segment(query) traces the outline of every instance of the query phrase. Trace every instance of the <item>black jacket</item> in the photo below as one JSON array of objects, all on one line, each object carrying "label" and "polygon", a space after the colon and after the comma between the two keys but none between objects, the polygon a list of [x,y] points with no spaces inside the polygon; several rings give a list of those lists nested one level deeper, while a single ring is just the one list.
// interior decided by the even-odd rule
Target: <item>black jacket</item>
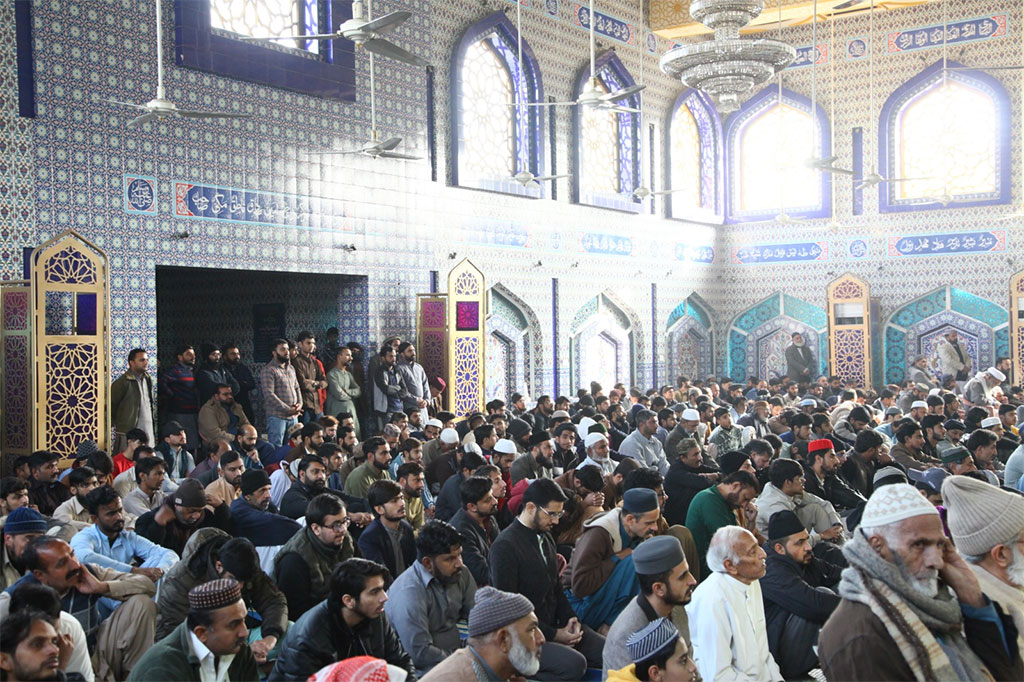
[{"label": "black jacket", "polygon": [[836,509],[841,513],[847,510],[854,509],[866,500],[862,495],[848,485],[834,473],[826,475],[823,487],[814,472],[805,463],[805,487],[806,491],[832,503]]},{"label": "black jacket", "polygon": [[[194,532],[202,528],[211,527],[217,528],[231,535],[232,525],[228,502],[224,502],[211,512],[209,508],[204,508],[203,517],[196,525],[189,527],[180,524],[176,517],[164,526],[159,525],[155,520],[155,515],[159,508],[148,512],[137,519],[135,529],[138,534],[154,543],[171,550],[180,556],[183,554],[185,544]],[[164,504],[170,504],[170,496]]]},{"label": "black jacket", "polygon": [[541,630],[548,641],[553,641],[556,630],[564,626],[575,614],[558,579],[556,560],[556,545],[550,534],[546,533],[541,536],[543,550],[538,546],[538,534],[515,519],[495,540],[488,555],[490,570],[490,585],[500,590],[524,595],[532,602]]},{"label": "black jacket", "polygon": [[712,486],[714,482],[700,475],[704,473],[715,473],[715,470],[703,465],[696,469],[691,469],[676,458],[671,464],[664,480],[664,492],[669,496],[664,506],[663,515],[669,525],[685,525],[687,512],[693,497],[702,490]]},{"label": "black jacket", "polygon": [[[358,541],[358,547],[362,557],[386,565],[393,577],[397,577],[399,573],[396,569],[396,562],[392,543],[387,531],[377,517],[360,535]],[[400,542],[403,555],[405,568],[410,567],[416,560],[415,532],[411,524],[404,520],[399,523],[402,530]]]},{"label": "black jacket", "polygon": [[307,485],[296,480],[283,496],[280,510],[281,514],[292,519],[297,519],[305,516],[307,504],[317,495],[323,493],[333,494],[341,499],[349,512],[370,512],[365,498],[360,498],[325,486],[322,490],[315,491]]},{"label": "black jacket", "polygon": [[810,565],[802,566],[786,555],[777,553],[767,542],[764,548],[767,554],[765,575],[760,581],[769,647],[773,655],[777,655],[780,638],[787,619],[791,613],[822,626],[842,600],[837,594],[830,594],[814,589],[818,587],[835,588],[839,581],[842,567],[828,563],[813,555]]},{"label": "black jacket", "polygon": [[493,518],[486,519],[487,531],[466,514],[464,509],[460,509],[450,520],[451,525],[455,527],[463,537],[462,552],[463,561],[476,581],[478,588],[490,583],[490,572],[488,560],[489,552],[491,546],[498,534],[497,524]]},{"label": "black jacket", "polygon": [[381,614],[378,618],[365,620],[353,630],[346,625],[341,615],[341,605],[330,604],[327,598],[305,613],[287,632],[281,643],[276,663],[267,682],[279,682],[305,680],[325,666],[341,660],[357,656],[369,656],[382,659],[408,672],[407,680],[415,681],[415,670],[410,656],[405,650],[385,614]]},{"label": "black jacket", "polygon": [[203,405],[216,393],[216,385],[221,383],[230,385],[233,396],[239,392],[239,383],[231,372],[226,369],[222,363],[205,363],[196,373],[195,381],[199,398],[199,404]]}]

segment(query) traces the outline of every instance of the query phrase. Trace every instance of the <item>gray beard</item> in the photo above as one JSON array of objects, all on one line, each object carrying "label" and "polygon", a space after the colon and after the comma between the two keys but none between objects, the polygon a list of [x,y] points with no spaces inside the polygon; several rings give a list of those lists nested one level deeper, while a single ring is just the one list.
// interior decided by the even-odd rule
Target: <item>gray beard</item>
[{"label": "gray beard", "polygon": [[538,672],[540,665],[540,661],[539,654],[531,653],[522,642],[518,634],[510,627],[506,628],[512,639],[512,645],[509,654],[509,660],[518,673],[528,678],[533,676]]}]

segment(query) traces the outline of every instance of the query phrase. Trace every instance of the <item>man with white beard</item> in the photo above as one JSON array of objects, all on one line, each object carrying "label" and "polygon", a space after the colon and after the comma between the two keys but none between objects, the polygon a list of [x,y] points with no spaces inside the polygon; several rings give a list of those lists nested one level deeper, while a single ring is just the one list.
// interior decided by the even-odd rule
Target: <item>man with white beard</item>
[{"label": "man with white beard", "polygon": [[895,484],[876,489],[866,504],[860,526],[843,548],[850,567],[843,571],[839,591],[842,601],[820,632],[818,653],[822,671],[829,680],[1024,680],[1024,667],[1014,641],[1005,635],[1014,631],[1012,619],[1002,614],[984,594],[975,575],[945,536],[939,511],[911,485]]},{"label": "man with white beard", "polygon": [[958,550],[974,573],[984,594],[1012,618],[1018,632],[1018,649],[1024,653],[1024,498],[968,476],[959,475],[948,477],[941,487],[951,536]]},{"label": "man with white beard", "polygon": [[468,637],[465,647],[457,650],[423,676],[420,682],[430,682],[506,680],[513,678],[531,678],[538,672],[540,665],[540,650],[545,641],[530,601],[524,596],[485,586],[475,592],[475,603],[468,616]]}]

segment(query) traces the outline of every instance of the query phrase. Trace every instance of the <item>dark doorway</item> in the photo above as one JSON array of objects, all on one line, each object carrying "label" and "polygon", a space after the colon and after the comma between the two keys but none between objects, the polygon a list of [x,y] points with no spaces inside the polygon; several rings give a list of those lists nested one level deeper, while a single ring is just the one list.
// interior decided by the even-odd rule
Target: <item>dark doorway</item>
[{"label": "dark doorway", "polygon": [[[161,367],[168,367],[175,362],[175,348],[184,343],[193,344],[198,356],[203,342],[219,346],[234,342],[239,348],[242,358],[256,376],[270,357],[269,340],[280,335],[293,340],[303,330],[311,330],[322,344],[327,328],[339,327],[341,344],[353,341],[366,345],[368,328],[368,288],[366,276],[356,275],[271,272],[201,268],[157,266],[156,273],[158,355]],[[252,395],[257,427],[262,433],[264,425],[262,404],[257,395]]]}]

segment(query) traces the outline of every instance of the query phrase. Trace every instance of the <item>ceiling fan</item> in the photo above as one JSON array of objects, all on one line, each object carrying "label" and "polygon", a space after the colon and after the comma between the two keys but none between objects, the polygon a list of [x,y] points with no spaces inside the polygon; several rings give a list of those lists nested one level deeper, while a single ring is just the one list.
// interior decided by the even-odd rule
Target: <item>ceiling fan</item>
[{"label": "ceiling fan", "polygon": [[342,23],[335,33],[270,37],[240,37],[244,41],[311,40],[322,40],[345,39],[354,42],[356,46],[392,59],[415,66],[425,67],[430,64],[423,59],[381,37],[381,35],[392,32],[413,15],[408,11],[395,11],[376,19],[369,19],[372,8],[364,9],[364,0],[355,0],[352,4],[352,18]]},{"label": "ceiling fan", "polygon": [[402,141],[401,137],[394,136],[378,142],[378,132],[376,126],[375,88],[375,66],[374,55],[371,51],[369,59],[371,119],[371,139],[360,148],[348,150],[334,150],[310,152],[317,155],[338,155],[361,154],[375,159],[380,158],[385,158],[411,160],[417,160],[421,157],[394,151]]},{"label": "ceiling fan", "polygon": [[[888,178],[875,170],[869,172],[854,186],[857,191],[870,187],[874,187],[884,183],[906,182],[931,178]],[[869,47],[868,51],[869,71],[869,112],[874,112],[874,73],[873,62],[874,50]],[[875,0],[870,0],[869,17],[869,41],[875,37]],[[865,138],[870,140],[870,126],[865,126]]]},{"label": "ceiling fan", "polygon": [[[816,80],[818,0],[814,0],[812,18],[812,49],[815,53],[811,61],[811,98],[810,115],[813,123],[816,111]],[[853,176],[854,172],[850,169],[843,168],[835,165],[838,157],[834,155],[829,157],[807,159],[804,164],[807,168],[823,172],[842,174]],[[814,134],[814,127],[812,122],[812,137]]]},{"label": "ceiling fan", "polygon": [[128,127],[135,127],[153,120],[165,118],[223,119],[238,118],[250,118],[251,114],[227,112],[179,109],[174,103],[167,99],[164,84],[163,43],[161,0],[156,0],[156,41],[157,63],[157,80],[156,97],[143,105],[111,99],[105,101],[130,107],[143,112],[128,123]]},{"label": "ceiling fan", "polygon": [[[572,176],[568,174],[542,175],[538,176],[525,169],[514,174],[511,179],[525,187],[533,189],[540,187],[540,182],[551,181]],[[521,7],[522,3],[517,1],[516,31],[517,35],[517,64],[518,76],[517,83],[522,83],[524,72],[522,66],[522,36]],[[513,105],[516,109],[517,117],[520,98],[517,93],[516,101]]]},{"label": "ceiling fan", "polygon": [[589,7],[590,77],[576,100],[569,102],[547,102],[529,103],[525,106],[586,106],[623,113],[640,113],[639,109],[623,106],[618,104],[645,89],[645,85],[634,85],[611,93],[603,92],[600,86],[596,73],[596,42],[594,10],[594,0],[590,0]]},{"label": "ceiling fan", "polygon": [[539,188],[540,182],[572,177],[570,174],[561,174],[542,176],[537,176],[526,169],[515,174],[512,179],[525,187],[534,188]]}]

